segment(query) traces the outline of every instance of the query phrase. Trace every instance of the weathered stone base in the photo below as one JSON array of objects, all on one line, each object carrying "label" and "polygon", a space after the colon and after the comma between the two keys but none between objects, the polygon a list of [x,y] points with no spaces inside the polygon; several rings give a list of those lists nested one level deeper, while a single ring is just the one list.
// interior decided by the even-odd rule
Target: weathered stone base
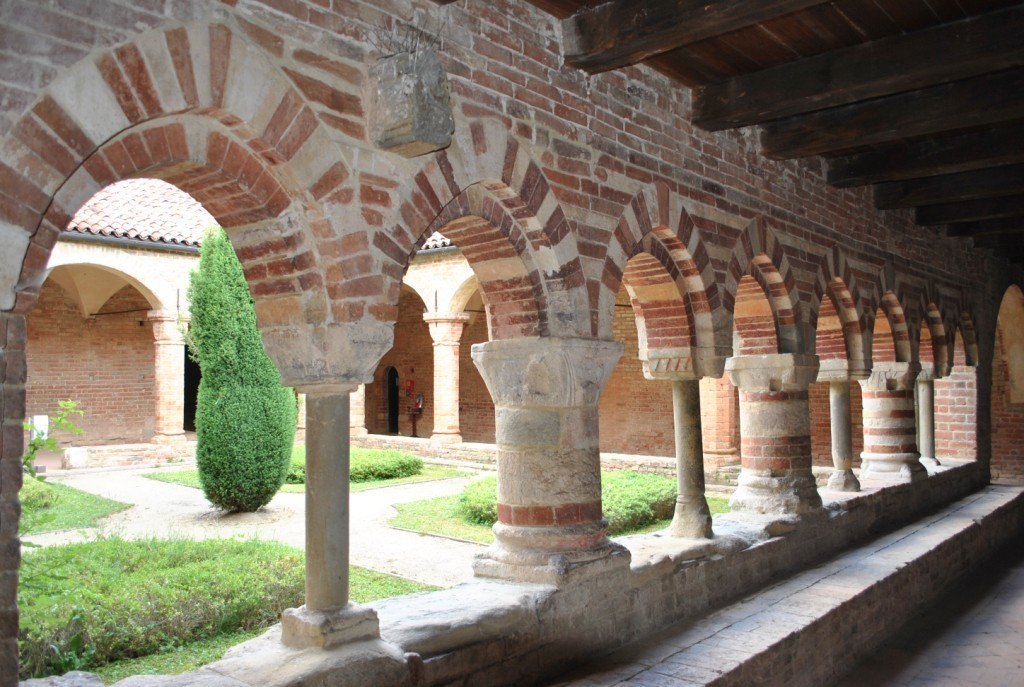
[{"label": "weathered stone base", "polygon": [[830,475],[827,482],[827,488],[834,491],[853,492],[859,491],[861,487],[860,482],[854,474],[852,470],[835,470]]},{"label": "weathered stone base", "polygon": [[778,477],[759,474],[743,469],[740,474],[737,488],[730,501],[730,505],[733,510],[763,514],[807,514],[820,510],[822,503],[813,475],[802,475]]},{"label": "weathered stone base", "polygon": [[907,483],[927,479],[927,471],[922,463],[918,459],[918,455],[906,453],[888,454],[878,454],[865,452],[861,454],[862,464],[860,476],[861,480],[871,480],[890,483]]},{"label": "weathered stone base", "polygon": [[297,648],[315,647],[328,648],[349,643],[379,638],[379,626],[377,616],[372,608],[350,604],[344,608],[332,611],[310,611],[305,606],[285,610],[281,615],[282,640],[285,645]]},{"label": "weathered stone base", "polygon": [[[664,532],[616,539],[620,553],[589,565],[569,566],[557,585],[480,580],[440,592],[418,594],[371,604],[379,615],[381,640],[358,642],[330,649],[290,649],[281,642],[279,628],[232,651],[228,657],[190,676],[171,678],[134,678],[118,687],[167,686],[295,687],[322,684],[369,687],[430,687],[457,684],[463,687],[532,684],[561,671],[575,661],[585,661],[683,619],[692,618],[746,594],[779,577],[810,566],[870,536],[896,528],[978,489],[984,483],[982,465],[950,461],[925,481],[911,484],[866,485],[860,493],[830,492],[830,499],[816,515],[781,517],[738,512],[715,518],[713,540],[677,539]],[[223,682],[188,682],[201,676]]]}]

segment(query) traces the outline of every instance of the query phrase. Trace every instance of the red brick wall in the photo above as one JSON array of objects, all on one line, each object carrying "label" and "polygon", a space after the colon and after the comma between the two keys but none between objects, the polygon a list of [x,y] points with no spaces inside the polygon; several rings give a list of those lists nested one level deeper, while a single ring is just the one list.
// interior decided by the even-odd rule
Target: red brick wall
[{"label": "red brick wall", "polygon": [[[44,284],[38,303],[28,318],[27,364],[28,368],[27,415],[56,413],[58,401],[69,398],[78,402],[86,415],[75,422],[85,430],[84,434],[68,440],[68,444],[131,443],[150,441],[154,428],[154,348],[152,328],[147,319],[149,304],[134,287],[126,286],[111,297],[95,317],[85,318],[61,287],[51,281]],[[117,314],[129,310],[144,311]]]},{"label": "red brick wall", "polygon": [[[399,302],[398,313],[394,331],[394,345],[382,359],[374,375],[374,382],[365,386],[366,428],[371,433],[386,435],[388,414],[386,387],[386,370],[393,365],[398,370],[400,385],[399,412],[399,434],[411,436],[413,427],[407,411],[413,406],[416,394],[424,394],[423,412],[417,421],[417,436],[429,437],[433,430],[433,343],[427,323],[422,319],[426,309],[421,299],[410,288],[403,288]],[[411,397],[406,397],[406,386],[409,380],[414,380],[415,389]]]},{"label": "red brick wall", "polygon": [[734,331],[739,345],[735,347],[735,355],[745,355],[775,354],[779,352],[775,321],[769,300],[760,285],[749,275],[745,275],[738,284],[734,312]]},{"label": "red brick wall", "polygon": [[991,473],[993,478],[1024,479],[1024,404],[1011,404],[1010,399],[1010,373],[1006,355],[1002,332],[997,328],[993,365],[993,375],[991,399],[992,445]]},{"label": "red brick wall", "polygon": [[482,313],[474,313],[471,320],[463,330],[460,349],[460,429],[464,441],[473,442],[493,443],[495,438],[494,411],[493,401],[479,372],[471,357],[472,344],[486,342],[488,338],[486,316]]}]

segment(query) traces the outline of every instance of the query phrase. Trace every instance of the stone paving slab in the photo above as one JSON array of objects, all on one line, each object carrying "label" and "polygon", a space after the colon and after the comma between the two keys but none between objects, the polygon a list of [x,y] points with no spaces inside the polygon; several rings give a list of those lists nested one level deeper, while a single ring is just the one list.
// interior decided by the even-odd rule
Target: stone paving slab
[{"label": "stone paving slab", "polygon": [[[703,617],[679,623],[641,642],[619,650],[593,666],[587,666],[551,683],[549,687],[688,687],[692,685],[823,684],[798,671],[802,663],[813,661],[816,652],[842,651],[840,631],[855,632],[860,621],[862,641],[877,613],[902,613],[900,592],[914,598],[930,596],[927,589],[906,589],[908,579],[929,583],[929,567],[951,554],[954,564],[960,551],[952,551],[952,541],[969,541],[986,535],[978,529],[1016,509],[1018,526],[1024,503],[1024,488],[992,485],[914,523],[844,553],[823,564],[776,583],[757,594]],[[979,682],[986,667],[979,666],[968,682],[951,682],[946,684],[1024,685],[1022,673],[1000,677],[994,672]],[[1007,653],[1018,666],[1024,661],[1024,640],[1005,647],[987,643],[977,651],[983,656]],[[1024,568],[1022,564],[1018,604],[1004,621],[1018,632],[1024,628]],[[872,677],[876,668],[868,667],[865,675],[845,687],[881,684]],[[969,666],[974,646],[965,641],[957,652]],[[1003,615],[997,614],[986,622],[1000,627]],[[950,665],[946,673],[960,679],[962,672]],[[910,681],[892,683],[902,685],[921,684],[916,673]],[[945,680],[938,672],[930,678]],[[908,614],[916,605],[909,602]]]}]

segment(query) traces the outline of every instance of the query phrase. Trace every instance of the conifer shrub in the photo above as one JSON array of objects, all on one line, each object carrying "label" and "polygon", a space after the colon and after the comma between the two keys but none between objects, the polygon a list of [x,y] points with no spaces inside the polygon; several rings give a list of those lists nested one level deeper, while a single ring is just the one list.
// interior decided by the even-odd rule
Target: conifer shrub
[{"label": "conifer shrub", "polygon": [[255,511],[269,502],[282,485],[288,472],[296,424],[296,402],[293,391],[280,385],[278,371],[263,350],[252,300],[239,262],[223,230],[215,229],[207,234],[202,244],[199,268],[192,273],[189,291],[191,322],[188,341],[202,373],[198,395],[196,421],[198,471],[204,494],[215,506],[228,511]]}]

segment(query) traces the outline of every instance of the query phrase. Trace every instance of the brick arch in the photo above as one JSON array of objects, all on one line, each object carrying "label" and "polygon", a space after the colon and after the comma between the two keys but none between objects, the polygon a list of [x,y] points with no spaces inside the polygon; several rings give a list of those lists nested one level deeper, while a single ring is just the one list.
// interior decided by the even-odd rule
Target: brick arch
[{"label": "brick arch", "polygon": [[979,349],[974,321],[970,314],[965,311],[961,311],[959,319],[959,324],[957,328],[957,332],[962,338],[964,346],[965,364],[971,367],[976,367],[979,363]]},{"label": "brick arch", "polygon": [[[880,295],[872,319],[872,362],[879,362],[879,357],[891,358],[896,362],[910,362],[913,358],[913,352],[906,314],[898,296],[891,290],[885,290]],[[891,350],[889,345],[891,340]],[[882,318],[877,317],[881,314]]]},{"label": "brick arch", "polygon": [[[665,288],[674,284],[676,297],[683,310],[661,309],[661,315],[676,319],[685,312],[686,333],[675,345],[695,347],[715,351],[728,348],[728,332],[719,332],[714,321],[714,313],[719,309],[720,301],[710,260],[698,230],[684,206],[681,197],[663,184],[657,183],[642,190],[634,196],[619,219],[605,255],[601,281],[598,286],[596,331],[600,337],[610,337],[614,311],[614,305],[620,284],[625,280],[630,289],[629,271],[632,264],[647,265],[643,270],[649,280],[655,273],[660,274]],[[643,326],[650,335],[652,328],[674,330],[678,325],[671,322],[658,323],[653,308],[648,307],[643,316]],[[644,303],[643,294],[638,291],[639,300],[631,293],[634,303]],[[634,307],[640,325],[640,312]],[[638,256],[647,256],[635,264]]]},{"label": "brick arch", "polygon": [[[435,231],[441,231],[466,253],[480,281],[482,294],[490,289],[490,301],[505,320],[497,330],[504,336],[589,336],[590,329],[585,280],[574,233],[545,178],[522,144],[491,126],[476,121],[470,125],[472,151],[461,149],[459,136],[453,148],[435,154],[403,185],[397,184],[383,192],[388,196],[379,203],[391,208],[391,232],[374,232],[372,243],[388,280],[385,308],[391,308],[396,287],[423,239]],[[484,287],[484,281],[496,281],[481,274],[466,248],[473,245],[478,264],[483,257],[491,263],[490,271],[499,266],[506,271],[518,260],[524,270],[514,269],[516,307],[524,310],[512,312],[510,296],[501,297],[492,286]],[[492,256],[482,249],[498,247],[486,243],[500,235],[506,245]],[[535,302],[529,305],[523,297],[525,285],[530,283]],[[476,219],[455,225],[460,237],[452,235],[452,223],[469,216]],[[485,156],[488,150],[502,151],[501,165],[492,161],[498,156]],[[482,219],[497,233],[488,233]],[[516,327],[510,327],[512,319],[520,319]],[[481,161],[480,156],[488,157],[491,162]]]},{"label": "brick arch", "polygon": [[[823,359],[846,358],[849,371],[868,369],[868,359],[865,350],[866,314],[863,307],[862,291],[856,274],[837,245],[823,255],[816,276],[812,298],[812,306],[810,314],[810,324],[815,333],[815,352]],[[830,336],[820,330],[820,318],[825,311],[838,319],[838,330]]]},{"label": "brick arch", "polygon": [[934,367],[934,373],[936,377],[946,376],[949,370],[948,361],[949,355],[947,343],[948,339],[944,321],[939,308],[930,298],[924,307],[924,315],[921,321],[921,334],[918,346],[918,359],[923,363],[932,363]]},{"label": "brick arch", "polygon": [[629,296],[637,327],[640,358],[645,361],[649,349],[666,348],[688,348],[694,346],[694,333],[691,323],[693,314],[677,289],[675,281],[659,260],[648,252],[639,252],[628,261],[621,283]]},{"label": "brick arch", "polygon": [[723,305],[729,316],[729,330],[732,330],[737,296],[742,278],[748,275],[756,281],[767,297],[772,311],[779,353],[796,353],[805,352],[805,343],[801,334],[794,276],[783,248],[774,233],[762,218],[757,218],[739,235],[733,249],[725,276],[725,287],[722,293]]}]

